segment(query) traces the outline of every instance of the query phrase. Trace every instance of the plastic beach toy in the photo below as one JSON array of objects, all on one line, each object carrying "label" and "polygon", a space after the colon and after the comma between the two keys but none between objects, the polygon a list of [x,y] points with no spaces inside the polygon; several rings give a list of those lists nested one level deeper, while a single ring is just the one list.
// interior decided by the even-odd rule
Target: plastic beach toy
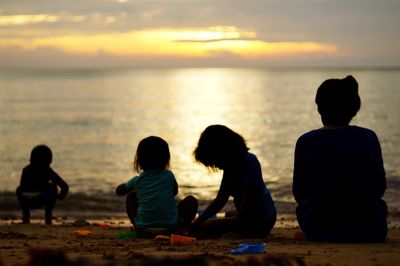
[{"label": "plastic beach toy", "polygon": [[170,241],[170,237],[165,235],[158,235],[153,239],[157,240],[164,241]]},{"label": "plastic beach toy", "polygon": [[[204,212],[204,210],[198,210],[197,213],[198,215],[202,215]],[[211,218],[217,218],[216,214],[215,214],[210,217]]]},{"label": "plastic beach toy", "polygon": [[136,238],[137,236],[137,232],[133,231],[128,231],[130,232],[120,232],[117,234],[117,238],[120,239]]},{"label": "plastic beach toy", "polygon": [[94,223],[91,225],[103,228],[106,228],[110,226],[109,224],[105,223]]},{"label": "plastic beach toy", "polygon": [[233,249],[231,252],[232,255],[247,254],[253,254],[264,253],[266,244],[264,243],[241,243],[238,249]]},{"label": "plastic beach toy", "polygon": [[92,231],[88,230],[81,229],[79,230],[75,230],[74,232],[76,236],[84,237],[89,235],[92,234]]},{"label": "plastic beach toy", "polygon": [[171,234],[170,239],[170,244],[174,246],[188,245],[193,244],[193,243],[196,239],[196,238],[179,235],[173,234]]}]

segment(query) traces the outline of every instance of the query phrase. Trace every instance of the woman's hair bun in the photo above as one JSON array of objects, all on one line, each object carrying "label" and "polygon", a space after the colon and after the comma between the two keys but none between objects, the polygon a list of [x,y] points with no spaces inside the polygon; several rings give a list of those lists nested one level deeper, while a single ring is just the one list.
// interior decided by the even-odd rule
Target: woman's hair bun
[{"label": "woman's hair bun", "polygon": [[347,75],[349,76],[345,76],[347,77],[342,80],[348,85],[352,87],[358,88],[358,83],[352,75]]}]

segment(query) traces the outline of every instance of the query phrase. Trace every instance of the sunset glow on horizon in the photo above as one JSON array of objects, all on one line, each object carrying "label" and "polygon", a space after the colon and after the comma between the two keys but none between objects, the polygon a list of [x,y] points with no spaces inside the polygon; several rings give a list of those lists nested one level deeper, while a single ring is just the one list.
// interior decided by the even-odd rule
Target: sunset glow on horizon
[{"label": "sunset glow on horizon", "polygon": [[0,47],[9,47],[16,46],[29,51],[33,51],[44,47],[62,51],[66,53],[86,55],[94,55],[100,52],[106,53],[117,56],[144,56],[148,55],[155,56],[196,57],[211,57],[215,53],[230,53],[245,58],[261,58],[267,56],[279,56],[305,54],[320,53],[335,53],[338,48],[334,45],[314,42],[310,41],[294,42],[289,41],[285,42],[269,42],[258,40],[255,32],[237,28],[233,26],[213,26],[206,28],[169,28],[149,29],[124,33],[95,34],[91,35],[76,34],[72,35],[49,36],[45,36],[34,38],[9,38],[5,39],[0,43]]}]

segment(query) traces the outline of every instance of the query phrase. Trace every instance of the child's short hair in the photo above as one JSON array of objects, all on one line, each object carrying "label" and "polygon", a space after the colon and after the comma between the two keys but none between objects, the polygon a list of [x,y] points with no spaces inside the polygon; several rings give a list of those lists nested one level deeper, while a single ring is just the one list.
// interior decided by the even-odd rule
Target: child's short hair
[{"label": "child's short hair", "polygon": [[30,159],[30,163],[31,165],[40,166],[50,166],[50,165],[52,161],[52,152],[50,148],[48,146],[44,145],[37,145],[32,149]]},{"label": "child's short hair", "polygon": [[159,137],[155,136],[151,136],[141,140],[137,148],[137,149],[133,165],[135,170],[139,173],[142,169],[144,171],[152,169],[165,169],[169,168],[170,160],[170,154],[169,147],[166,141]]},{"label": "child's short hair", "polygon": [[318,112],[320,113],[323,124],[338,125],[348,125],[353,117],[356,115],[360,108],[361,102],[358,92],[358,83],[352,76],[348,76],[343,79],[328,79],[321,84],[317,91],[315,101],[318,107]]},{"label": "child's short hair", "polygon": [[210,125],[202,132],[197,146],[193,153],[196,161],[200,162],[206,166],[212,168],[219,168],[227,163],[231,163],[235,160],[246,154],[249,149],[246,144],[245,140],[242,136],[223,125]]}]

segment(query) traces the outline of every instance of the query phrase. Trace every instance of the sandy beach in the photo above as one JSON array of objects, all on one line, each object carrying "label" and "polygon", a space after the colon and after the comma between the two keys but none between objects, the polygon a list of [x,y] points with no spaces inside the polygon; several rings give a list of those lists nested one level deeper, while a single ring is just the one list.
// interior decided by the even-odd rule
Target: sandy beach
[{"label": "sandy beach", "polygon": [[[138,238],[118,239],[120,232],[130,232],[132,227],[123,210],[123,198],[103,194],[99,197],[71,194],[67,202],[59,202],[54,213],[55,217],[51,226],[45,226],[43,218],[43,210],[33,210],[31,225],[21,224],[21,215],[15,197],[12,193],[3,193],[0,200],[0,266],[73,265],[77,266],[132,265],[298,265],[400,265],[400,213],[395,209],[390,210],[388,220],[389,233],[386,243],[356,244],[312,243],[306,240],[295,239],[294,235],[299,229],[294,213],[294,204],[286,204],[277,200],[278,218],[272,233],[265,239],[241,239],[230,237],[215,239],[197,239],[192,245],[182,246],[171,246],[169,242]],[[231,250],[238,248],[239,244],[247,242],[261,242],[266,244],[265,252],[261,254],[231,255]],[[76,230],[88,230],[92,233],[87,236],[76,236]],[[200,201],[200,210],[208,206],[208,201]],[[223,211],[233,207],[229,201]]]},{"label": "sandy beach", "polygon": [[[193,244],[184,246],[171,246],[170,242],[151,239],[142,239],[136,238],[120,239],[116,236],[122,232],[127,232],[131,230],[131,226],[126,219],[115,217],[99,220],[74,219],[70,217],[65,217],[55,220],[53,226],[46,226],[41,219],[33,220],[31,225],[24,225],[15,219],[2,220],[0,227],[0,266],[31,265],[136,265],[281,265],[400,265],[400,228],[394,226],[390,229],[386,243],[353,244],[313,243],[306,240],[299,240],[294,238],[295,233],[298,229],[293,220],[281,216],[271,234],[267,239],[241,239],[229,237],[216,239],[197,239]],[[231,255],[230,250],[237,248],[242,242],[266,242],[265,252],[261,254]],[[87,230],[91,233],[86,236],[78,236],[75,232],[79,230]]]}]

